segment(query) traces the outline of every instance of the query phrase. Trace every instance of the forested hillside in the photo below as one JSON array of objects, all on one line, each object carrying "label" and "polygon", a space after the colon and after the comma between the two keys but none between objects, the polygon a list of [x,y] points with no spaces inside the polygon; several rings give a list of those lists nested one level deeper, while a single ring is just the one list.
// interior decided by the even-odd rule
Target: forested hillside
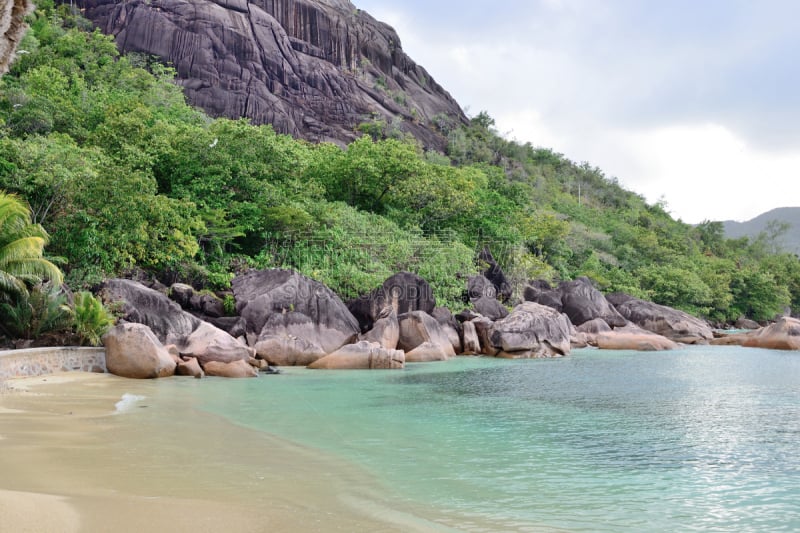
[{"label": "forested hillside", "polygon": [[458,309],[467,276],[477,272],[476,253],[487,246],[519,290],[530,279],[560,280],[589,275],[603,291],[623,291],[720,321],[746,316],[766,320],[790,305],[800,310],[800,263],[795,255],[776,253],[767,234],[755,239],[725,240],[721,223],[705,223],[695,228],[672,219],[661,205],[650,205],[587,163],[577,164],[550,150],[503,140],[485,112],[473,117],[467,128],[443,115],[435,125],[450,141],[446,153],[425,152],[416,141],[383,123],[361,124],[362,137],[343,149],[331,144],[312,144],[275,133],[270,126],[252,126],[243,120],[214,119],[187,106],[170,67],[136,53],[121,58],[112,40],[64,7],[43,0],[30,19],[31,29],[22,42],[18,59],[0,83],[0,189],[20,195],[30,204],[34,220],[51,234],[47,255],[62,258],[67,283],[74,288],[89,287],[108,276],[143,275],[225,290],[233,274],[251,267],[291,267],[325,283],[344,298],[358,296],[401,269],[417,272],[431,283],[440,302]]}]

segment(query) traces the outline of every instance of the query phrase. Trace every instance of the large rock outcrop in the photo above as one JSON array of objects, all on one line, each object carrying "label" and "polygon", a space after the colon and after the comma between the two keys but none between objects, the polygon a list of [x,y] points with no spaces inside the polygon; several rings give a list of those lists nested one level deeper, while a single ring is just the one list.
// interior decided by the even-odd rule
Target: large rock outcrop
[{"label": "large rock outcrop", "polygon": [[570,339],[570,325],[566,316],[559,313],[554,309],[531,302],[524,302],[514,308],[509,316],[496,322],[491,326],[489,336],[491,344],[499,351],[498,356],[518,358],[545,357],[557,357],[569,354],[571,346]]},{"label": "large rock outcrop", "polygon": [[800,320],[788,317],[782,317],[773,324],[759,330],[755,332],[743,341],[743,346],[782,350],[800,350]]},{"label": "large rock outcrop", "polygon": [[442,329],[449,339],[455,353],[458,354],[462,353],[461,326],[450,310],[444,307],[436,307],[432,313],[433,318],[435,318],[440,325]]},{"label": "large rock outcrop", "polygon": [[410,133],[430,148],[442,149],[447,141],[432,124],[444,117],[452,123],[465,123],[467,119],[457,103],[422,67],[414,63],[403,51],[396,31],[344,0],[72,0],[104,32],[116,36],[117,46],[124,52],[138,52],[157,56],[172,64],[190,102],[213,116],[248,117],[255,124],[270,123],[280,132],[314,141],[348,142],[356,137],[356,125],[377,117]]},{"label": "large rock outcrop", "polygon": [[193,377],[197,379],[200,379],[206,375],[196,358],[186,358],[177,363],[177,366],[175,370],[175,375]]},{"label": "large rock outcrop", "polygon": [[606,296],[609,301],[619,313],[629,321],[646,330],[663,336],[675,342],[686,344],[707,344],[713,337],[713,332],[707,323],[682,311],[665,306],[642,300],[620,293]]},{"label": "large rock outcrop", "polygon": [[601,292],[594,287],[589,279],[584,276],[571,281],[560,282],[558,289],[561,295],[562,312],[566,313],[573,324],[577,326],[594,319],[603,319],[610,327],[622,327],[626,325],[627,321],[614,307],[610,305]]},{"label": "large rock outcrop", "polygon": [[392,308],[397,316],[414,311],[422,311],[429,314],[433,314],[436,304],[432,289],[426,280],[416,274],[408,272],[400,272],[387,278],[381,286],[360,297],[348,302],[348,307],[359,323],[363,333],[373,327],[374,322],[387,312],[386,307]]},{"label": "large rock outcrop", "polygon": [[507,302],[512,295],[513,289],[506,277],[503,271],[491,253],[488,247],[484,247],[478,255],[478,260],[479,266],[484,267],[483,276],[492,283],[495,289],[495,297],[503,302]]},{"label": "large rock outcrop", "polygon": [[466,298],[472,305],[474,310],[478,313],[492,320],[498,320],[508,316],[508,310],[497,300],[498,294],[498,289],[489,279],[482,275],[476,275],[468,278]]},{"label": "large rock outcrop", "polygon": [[606,350],[620,350],[653,351],[673,350],[678,348],[677,344],[671,340],[663,336],[642,329],[637,326],[626,326],[626,327],[614,329],[613,331],[600,332],[595,337],[594,342],[598,348]]},{"label": "large rock outcrop", "polygon": [[192,286],[180,283],[173,283],[169,289],[169,296],[185,310],[202,319],[210,318],[217,319],[224,317],[225,312],[223,301],[218,297],[208,292],[196,292]]},{"label": "large rock outcrop", "polygon": [[271,365],[282,366],[306,366],[328,354],[316,343],[291,335],[270,333],[260,337],[254,347],[258,357],[266,361]]},{"label": "large rock outcrop", "polygon": [[564,309],[560,290],[552,288],[548,282],[544,280],[534,280],[523,290],[523,300],[536,303],[550,307],[560,312]]},{"label": "large rock outcrop", "polygon": [[624,327],[628,321],[609,303],[601,292],[595,288],[590,279],[585,277],[581,277],[574,280],[561,282],[554,290],[545,280],[535,280],[525,288],[523,295],[525,300],[548,306],[566,314],[572,323],[577,326],[596,319],[601,319],[612,327]]},{"label": "large rock outcrop", "polygon": [[472,321],[467,321],[463,323],[463,346],[462,353],[465,355],[476,355],[481,352],[480,341],[476,330],[475,325]]},{"label": "large rock outcrop", "polygon": [[446,361],[451,357],[445,349],[439,344],[431,342],[424,342],[413,349],[405,353],[405,361],[411,363],[422,363],[440,361]]},{"label": "large rock outcrop", "polygon": [[138,282],[122,279],[113,279],[105,282],[100,294],[104,301],[120,306],[125,321],[147,325],[163,345],[175,345],[179,354],[188,357],[196,357],[202,366],[209,361],[232,362],[238,360],[246,360],[254,354],[252,350],[227,333],[181,309],[179,305],[160,292],[146,287]]},{"label": "large rock outcrop", "polygon": [[[359,332],[358,323],[340,298],[323,284],[293,271],[276,269],[250,272],[236,277],[232,282],[237,310],[244,321],[248,343],[255,346],[259,356],[275,364],[295,364],[307,365],[324,355],[332,353],[355,340]],[[280,362],[276,360],[284,350],[290,347],[297,352],[293,354],[292,363],[287,360]]]},{"label": "large rock outcrop", "polygon": [[427,351],[431,351],[430,347],[435,345],[446,358],[456,356],[456,351],[447,334],[438,321],[430,315],[422,311],[413,311],[398,317],[400,328],[400,336],[398,344],[398,348],[406,352],[408,362],[420,362],[408,355],[421,345],[428,343]]},{"label": "large rock outcrop", "polygon": [[393,350],[397,348],[400,332],[398,318],[394,308],[387,306],[378,318],[369,331],[360,336],[360,340],[379,344],[384,348]]},{"label": "large rock outcrop", "polygon": [[216,361],[211,361],[205,364],[204,368],[205,372],[209,376],[213,376],[229,378],[249,378],[258,376],[258,371],[246,361],[240,360],[227,363]]},{"label": "large rock outcrop", "polygon": [[24,21],[25,16],[32,7],[32,3],[28,0],[5,0],[0,7],[0,75],[6,72],[14,58],[19,43],[26,29]]}]

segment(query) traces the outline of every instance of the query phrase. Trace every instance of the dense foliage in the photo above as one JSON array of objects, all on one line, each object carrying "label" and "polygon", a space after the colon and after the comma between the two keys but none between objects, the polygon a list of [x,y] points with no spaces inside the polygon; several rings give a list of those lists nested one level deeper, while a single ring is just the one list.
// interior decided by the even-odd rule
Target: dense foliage
[{"label": "dense foliage", "polygon": [[87,287],[104,277],[142,270],[167,282],[179,280],[222,290],[236,272],[249,267],[292,267],[329,285],[345,298],[364,293],[398,270],[416,271],[431,282],[440,302],[456,307],[467,276],[476,273],[475,252],[487,245],[513,280],[521,284],[532,278],[565,279],[587,274],[605,291],[623,291],[722,321],[745,315],[758,319],[769,319],[789,304],[800,310],[800,263],[795,255],[779,253],[770,238],[725,240],[720,223],[709,222],[693,227],[672,219],[663,205],[650,205],[589,164],[577,164],[552,151],[506,140],[498,135],[488,114],[478,114],[468,127],[454,127],[442,116],[435,124],[450,141],[447,154],[429,153],[406,138],[381,138],[386,128],[360,128],[370,133],[344,149],[330,144],[314,145],[275,133],[270,126],[251,126],[245,121],[213,120],[186,105],[170,69],[148,58],[134,55],[120,57],[111,38],[87,29],[85,21],[43,0],[33,15],[17,61],[0,83],[0,188],[24,197],[32,208],[34,220],[51,234],[50,253],[64,257],[67,282],[74,288]]}]

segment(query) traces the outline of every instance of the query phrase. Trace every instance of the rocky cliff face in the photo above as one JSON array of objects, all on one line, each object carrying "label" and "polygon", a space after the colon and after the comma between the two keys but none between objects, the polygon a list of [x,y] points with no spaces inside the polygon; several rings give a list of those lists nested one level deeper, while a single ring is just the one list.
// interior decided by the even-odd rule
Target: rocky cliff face
[{"label": "rocky cliff face", "polygon": [[17,46],[25,30],[24,17],[31,7],[29,0],[5,0],[0,7],[0,74],[5,73],[13,59]]},{"label": "rocky cliff face", "polygon": [[445,141],[430,124],[444,116],[454,123],[467,120],[454,99],[403,52],[396,31],[355,7],[349,0],[80,0],[75,2],[102,31],[114,35],[122,52],[139,52],[158,56],[174,65],[190,102],[214,116],[249,117],[254,124],[272,123],[276,130],[314,141],[346,142],[356,137],[356,125],[378,118],[412,133],[427,146],[441,148]]}]

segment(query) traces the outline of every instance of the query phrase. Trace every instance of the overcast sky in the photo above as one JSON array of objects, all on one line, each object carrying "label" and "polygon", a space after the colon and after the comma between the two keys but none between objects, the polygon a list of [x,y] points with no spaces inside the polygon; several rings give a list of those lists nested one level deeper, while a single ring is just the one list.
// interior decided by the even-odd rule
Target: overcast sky
[{"label": "overcast sky", "polygon": [[498,130],[510,138],[553,149],[578,162],[589,162],[651,202],[663,200],[674,217],[693,224],[705,220],[746,220],[775,207],[800,206],[800,0],[502,0],[489,1],[441,0],[353,0],[355,5],[397,29],[405,51],[453,95],[472,117],[483,109],[496,119]]}]

